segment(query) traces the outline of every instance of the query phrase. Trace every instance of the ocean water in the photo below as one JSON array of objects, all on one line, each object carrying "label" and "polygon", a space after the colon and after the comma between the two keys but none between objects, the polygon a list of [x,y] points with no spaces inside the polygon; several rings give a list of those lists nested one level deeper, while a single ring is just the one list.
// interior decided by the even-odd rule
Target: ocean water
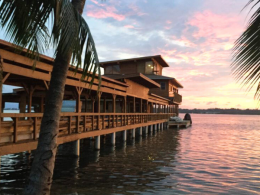
[{"label": "ocean water", "polygon": [[[101,144],[101,151],[93,151],[93,143],[89,142],[85,143],[81,150],[81,154],[80,158],[70,158],[58,157],[56,163],[54,178],[51,194],[70,194],[79,195],[83,194],[98,195],[109,195],[138,194],[147,195],[160,194],[164,195],[179,194],[260,194],[260,116],[226,115],[208,115],[192,114],[193,124],[190,128],[177,130],[175,129],[170,129],[159,132],[155,135],[128,140],[125,144],[118,139],[116,147],[112,147],[105,143]],[[0,194],[20,194],[27,180],[32,159],[33,158],[23,153],[1,157]]]}]

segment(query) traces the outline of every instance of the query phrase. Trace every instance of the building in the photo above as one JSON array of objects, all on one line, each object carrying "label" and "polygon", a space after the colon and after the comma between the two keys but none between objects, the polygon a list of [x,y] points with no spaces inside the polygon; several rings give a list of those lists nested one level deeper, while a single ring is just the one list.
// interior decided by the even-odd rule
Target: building
[{"label": "building", "polygon": [[[144,85],[147,83],[150,83],[150,85],[146,85],[149,89],[149,95],[156,95],[168,99],[170,104],[174,106],[174,111],[178,116],[178,108],[182,101],[182,97],[179,93],[179,88],[184,88],[176,79],[171,77],[163,76],[162,73],[163,68],[170,67],[160,54],[155,56],[151,56],[136,58],[103,62],[102,61],[101,65],[104,69],[104,76],[123,82],[127,84],[131,84],[129,80],[139,83],[140,85]],[[157,85],[151,85],[155,83],[156,81]]]}]

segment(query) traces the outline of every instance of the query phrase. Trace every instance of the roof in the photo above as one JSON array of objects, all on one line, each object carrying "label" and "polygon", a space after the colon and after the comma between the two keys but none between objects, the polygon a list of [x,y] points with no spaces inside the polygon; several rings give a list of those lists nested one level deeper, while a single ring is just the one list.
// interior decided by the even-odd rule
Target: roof
[{"label": "roof", "polygon": [[153,80],[171,80],[174,84],[175,86],[179,88],[183,88],[183,87],[175,78],[159,75],[154,75],[150,74],[152,75],[144,75],[147,77]]},{"label": "roof", "polygon": [[117,60],[102,62],[100,62],[101,67],[103,67],[107,65],[113,65],[118,63],[129,62],[133,61],[135,62],[139,60],[153,60],[153,59],[159,63],[162,67],[169,67],[168,63],[163,59],[161,55],[157,55],[153,56],[149,56],[134,58],[127,59]]},{"label": "roof", "polygon": [[139,84],[149,88],[159,88],[160,86],[160,84],[159,84],[146,76],[140,73],[136,73],[134,74],[120,74],[106,75],[104,76],[114,79],[119,80],[124,79],[128,79],[133,81]]}]

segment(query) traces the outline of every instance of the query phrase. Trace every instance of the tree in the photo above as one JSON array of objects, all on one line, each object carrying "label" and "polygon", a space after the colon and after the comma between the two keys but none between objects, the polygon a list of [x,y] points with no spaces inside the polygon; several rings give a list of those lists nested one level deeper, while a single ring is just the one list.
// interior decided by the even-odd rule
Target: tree
[{"label": "tree", "polygon": [[[46,98],[45,107],[41,125],[37,148],[34,159],[29,178],[29,183],[24,192],[26,194],[49,194],[51,186],[57,147],[57,142],[58,128],[66,78],[70,62],[76,65],[76,70],[83,63],[83,79],[92,77],[91,82],[92,84],[97,71],[100,79],[100,70],[98,58],[93,39],[88,26],[81,15],[83,11],[85,0],[5,0],[1,1],[0,12],[0,18],[1,24],[12,42],[22,47],[27,47],[29,56],[38,61],[39,53],[45,51],[49,45],[56,47],[55,58],[49,89]],[[49,20],[52,26],[47,26]],[[84,56],[82,61],[82,54],[84,50]],[[51,29],[51,36],[48,30]],[[94,73],[89,73],[90,69]]]},{"label": "tree", "polygon": [[255,94],[255,98],[260,102],[260,0],[249,0],[245,7],[251,6],[250,11],[255,10],[255,11],[250,18],[246,30],[242,34],[235,42],[233,50],[233,61],[231,65],[233,75],[235,76],[236,80],[241,82],[243,86],[247,86],[247,89],[250,90],[258,84]]}]

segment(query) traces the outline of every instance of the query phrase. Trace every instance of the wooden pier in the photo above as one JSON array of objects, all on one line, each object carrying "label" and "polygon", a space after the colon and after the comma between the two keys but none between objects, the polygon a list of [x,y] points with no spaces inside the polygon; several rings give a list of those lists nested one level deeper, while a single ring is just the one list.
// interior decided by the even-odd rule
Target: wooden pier
[{"label": "wooden pier", "polygon": [[[142,74],[128,75],[127,77],[111,78],[102,75],[101,89],[98,91],[98,79],[97,75],[90,91],[89,86],[89,80],[82,79],[82,69],[75,72],[75,68],[71,66],[68,72],[65,89],[64,100],[76,101],[75,112],[63,112],[60,119],[59,126],[58,144],[63,144],[69,142],[78,141],[82,139],[115,133],[120,131],[133,130],[144,127],[152,129],[154,125],[159,128],[163,128],[168,121],[169,117],[178,115],[178,106],[181,102],[180,95],[175,92],[178,98],[161,96],[155,93],[153,89],[162,87],[159,83],[149,78]],[[45,95],[48,90],[51,73],[53,66],[53,59],[42,55],[33,70],[33,60],[27,58],[25,52],[17,53],[15,47],[10,43],[0,40],[0,57],[3,67],[3,84],[19,87],[11,93],[3,93],[0,90],[0,156],[3,155],[33,150],[36,148],[44,107]],[[19,103],[19,113],[2,113],[7,103],[15,103]],[[156,58],[150,57],[154,63],[158,62],[160,57],[156,56]]]}]

